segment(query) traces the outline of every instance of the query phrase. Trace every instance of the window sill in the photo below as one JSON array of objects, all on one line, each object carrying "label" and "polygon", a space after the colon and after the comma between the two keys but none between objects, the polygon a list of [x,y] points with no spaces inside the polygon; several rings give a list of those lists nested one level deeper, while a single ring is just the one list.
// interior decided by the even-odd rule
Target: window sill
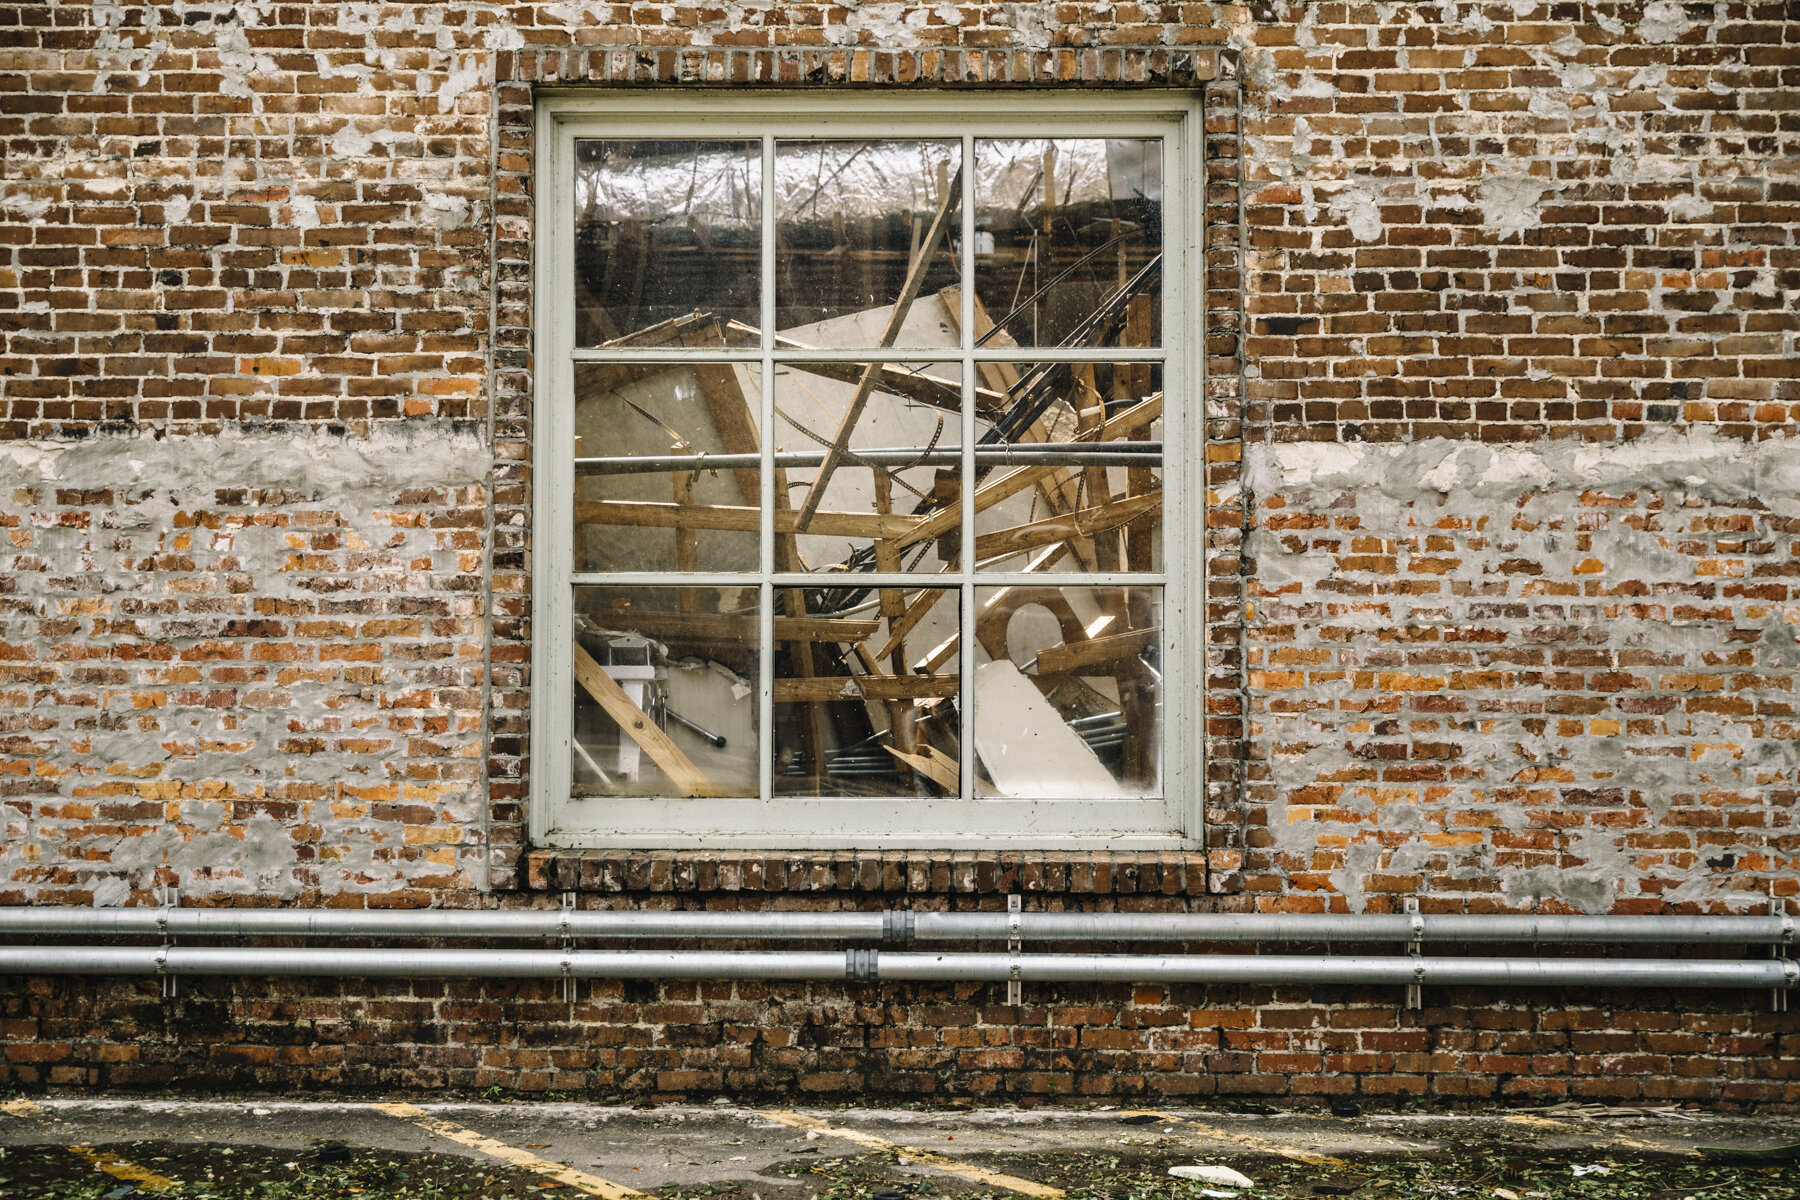
[{"label": "window sill", "polygon": [[526,888],[541,891],[683,893],[748,892],[848,892],[930,894],[1047,894],[1196,896],[1207,894],[1207,856],[1201,852],[1119,851],[813,851],[656,851],[545,849],[527,852]]}]

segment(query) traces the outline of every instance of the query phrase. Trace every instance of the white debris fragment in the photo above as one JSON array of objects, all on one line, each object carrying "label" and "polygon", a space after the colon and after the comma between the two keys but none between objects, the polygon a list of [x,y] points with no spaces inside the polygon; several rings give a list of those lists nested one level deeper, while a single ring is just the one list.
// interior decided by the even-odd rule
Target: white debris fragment
[{"label": "white debris fragment", "polygon": [[1168,1173],[1171,1177],[1195,1180],[1201,1182],[1239,1188],[1247,1188],[1253,1186],[1253,1181],[1246,1176],[1231,1168],[1212,1164],[1185,1164],[1168,1168]]}]

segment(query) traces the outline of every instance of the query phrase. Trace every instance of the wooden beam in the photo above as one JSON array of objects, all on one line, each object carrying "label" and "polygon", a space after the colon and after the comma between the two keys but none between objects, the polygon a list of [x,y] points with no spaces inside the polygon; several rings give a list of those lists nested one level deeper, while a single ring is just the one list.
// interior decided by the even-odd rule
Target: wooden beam
[{"label": "wooden beam", "polygon": [[1113,674],[1112,665],[1123,659],[1133,657],[1146,646],[1156,643],[1162,631],[1157,626],[1047,648],[1038,654],[1038,674],[1043,675],[1072,673],[1089,667],[1105,665],[1108,669],[1100,674]]},{"label": "wooden beam", "polygon": [[[594,614],[591,619],[602,628],[615,628],[662,640],[681,642],[730,642],[754,647],[758,636],[759,618],[754,614],[722,614],[679,612],[632,612],[624,614]],[[778,616],[773,619],[773,638],[779,642],[825,642],[839,644],[859,642],[871,637],[880,627],[881,621]]]},{"label": "wooden beam", "polygon": [[[694,371],[725,453],[756,453],[760,450],[757,419],[739,383],[735,368],[728,364],[695,364]],[[734,472],[741,493],[747,504],[757,507],[761,505],[760,485],[757,470],[742,469]]]},{"label": "wooden beam", "polygon": [[[979,563],[1002,555],[1022,553],[1042,546],[1106,532],[1160,511],[1162,503],[1161,491],[1153,491],[1068,514],[977,536],[975,557]],[[1149,570],[1147,565],[1136,569]]]},{"label": "wooden beam", "polygon": [[[576,523],[684,529],[703,529],[757,532],[760,528],[760,512],[755,507],[715,505],[680,505],[651,501],[584,501],[576,503]],[[895,538],[909,531],[921,518],[908,515],[842,512],[819,512],[809,534],[876,539]],[[778,511],[775,515],[775,533],[794,534],[796,513]]]},{"label": "wooden beam", "polygon": [[944,698],[956,695],[959,683],[957,675],[908,675],[903,676],[818,676],[807,678],[775,679],[773,685],[774,701],[780,703],[846,701],[876,701]]},{"label": "wooden beam", "polygon": [[[952,412],[961,412],[961,384],[955,381],[889,364],[877,364],[879,374],[876,391],[913,400],[928,406]],[[784,364],[788,369],[846,382],[859,382],[868,364],[856,362],[809,362],[789,361]],[[977,410],[990,410],[1004,405],[1007,400],[1005,393],[979,386],[975,389]],[[783,346],[788,339],[777,338],[778,348],[810,349],[798,344]]]},{"label": "wooden beam", "polygon": [[577,682],[632,740],[636,742],[669,779],[680,796],[720,796],[728,794],[714,786],[710,780],[619,686],[578,642],[573,647],[574,676]]},{"label": "wooden beam", "polygon": [[878,659],[889,656],[904,645],[905,638],[944,597],[946,589],[929,589],[921,591],[898,619],[889,622],[889,638],[875,654]]},{"label": "wooden beam", "polygon": [[[855,428],[880,377],[880,364],[871,362],[864,372],[841,420],[829,450],[816,475],[799,510],[798,530],[805,531],[819,506],[832,476],[841,464]],[[886,348],[892,345],[921,286],[935,248],[947,231],[950,215],[960,194],[962,177],[960,171],[947,189],[909,269],[899,297],[895,300],[877,347]]]},{"label": "wooden beam", "polygon": [[[1047,477],[1061,468],[1036,466],[1017,468],[978,487],[974,499],[975,511],[980,512]],[[1098,430],[1098,436],[1089,440],[1101,441],[1116,440],[1148,428],[1162,413],[1163,396],[1159,393],[1106,421]],[[960,506],[949,506],[926,516],[910,531],[897,540],[900,548],[937,538],[960,527]]]},{"label": "wooden beam", "polygon": [[951,796],[958,795],[960,790],[959,766],[957,762],[928,745],[919,746],[918,753],[909,753],[890,747],[882,748]]}]

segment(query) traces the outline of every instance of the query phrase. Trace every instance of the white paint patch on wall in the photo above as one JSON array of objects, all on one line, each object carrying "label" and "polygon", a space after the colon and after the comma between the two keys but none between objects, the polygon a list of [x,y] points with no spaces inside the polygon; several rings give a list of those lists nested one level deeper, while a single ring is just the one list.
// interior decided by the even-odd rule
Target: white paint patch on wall
[{"label": "white paint patch on wall", "polygon": [[1492,176],[1482,181],[1477,202],[1488,228],[1502,237],[1511,237],[1539,224],[1541,202],[1546,195],[1554,190],[1552,184],[1527,176]]}]

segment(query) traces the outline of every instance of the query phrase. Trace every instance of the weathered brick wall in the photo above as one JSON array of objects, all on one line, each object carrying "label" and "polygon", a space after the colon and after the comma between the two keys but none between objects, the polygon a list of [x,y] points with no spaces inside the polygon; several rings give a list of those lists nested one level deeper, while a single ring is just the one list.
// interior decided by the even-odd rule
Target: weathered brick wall
[{"label": "weathered brick wall", "polygon": [[1502,448],[1432,438],[1403,445],[1279,443],[1254,456],[1249,481],[1257,499],[1249,657],[1256,729],[1245,884],[1264,907],[1357,912],[1415,894],[1440,911],[1716,912],[1786,911],[1800,893],[1800,717],[1795,708],[1800,626],[1791,584],[1800,574],[1800,457],[1786,441],[1740,442],[1697,431],[1596,445],[1569,439]]},{"label": "weathered brick wall", "polygon": [[[1386,910],[1410,894],[1441,910],[1796,911],[1800,529],[1796,317],[1800,304],[1800,19],[1783,3],[1645,3],[808,5],[95,3],[0,4],[0,829],[0,902],[140,902],[165,882],[194,902],[545,904],[542,888],[605,890],[614,904],[990,905],[1016,887],[1068,905]],[[708,860],[530,853],[523,842],[529,575],[532,87],[1177,86],[1207,89],[1208,362],[1208,848],[1205,856],[754,855]],[[273,1085],[587,1087],[594,1094],[933,1088],[933,1094],[1562,1094],[1798,1103],[1792,1017],[1758,1014],[1763,996],[1505,995],[1404,1012],[1393,995],[1060,990],[1017,1012],[951,989],[599,990],[570,1017],[553,995],[503,987],[209,984],[166,1003],[129,982],[4,981],[0,1082],[133,1086],[190,1078]]]},{"label": "weathered brick wall", "polygon": [[572,1007],[554,983],[400,982],[376,995],[336,981],[183,981],[178,999],[161,1000],[153,983],[37,980],[0,1022],[11,1042],[10,1080],[34,1086],[160,1088],[502,1089],[600,1099],[904,1097],[908,1099],[1036,1102],[1356,1097],[1375,1103],[1517,1101],[1792,1103],[1799,1024],[1790,1015],[1746,1012],[1730,994],[1679,992],[1651,1012],[1621,1008],[1605,992],[1427,990],[1425,1009],[1397,1010],[1389,990],[1071,986],[1054,991],[1028,984],[1023,1007],[1006,1006],[1003,986],[613,983],[584,986]]},{"label": "weathered brick wall", "polygon": [[191,895],[294,901],[425,903],[433,890],[474,888],[482,875],[481,680],[486,450],[475,431],[456,432],[437,419],[387,427],[355,440],[322,431],[281,435],[230,426],[211,436],[160,440],[147,434],[0,443],[0,464],[17,480],[0,523],[11,539],[0,555],[0,662],[5,668],[4,844],[0,844],[0,903],[157,904],[157,887],[172,884]]}]

